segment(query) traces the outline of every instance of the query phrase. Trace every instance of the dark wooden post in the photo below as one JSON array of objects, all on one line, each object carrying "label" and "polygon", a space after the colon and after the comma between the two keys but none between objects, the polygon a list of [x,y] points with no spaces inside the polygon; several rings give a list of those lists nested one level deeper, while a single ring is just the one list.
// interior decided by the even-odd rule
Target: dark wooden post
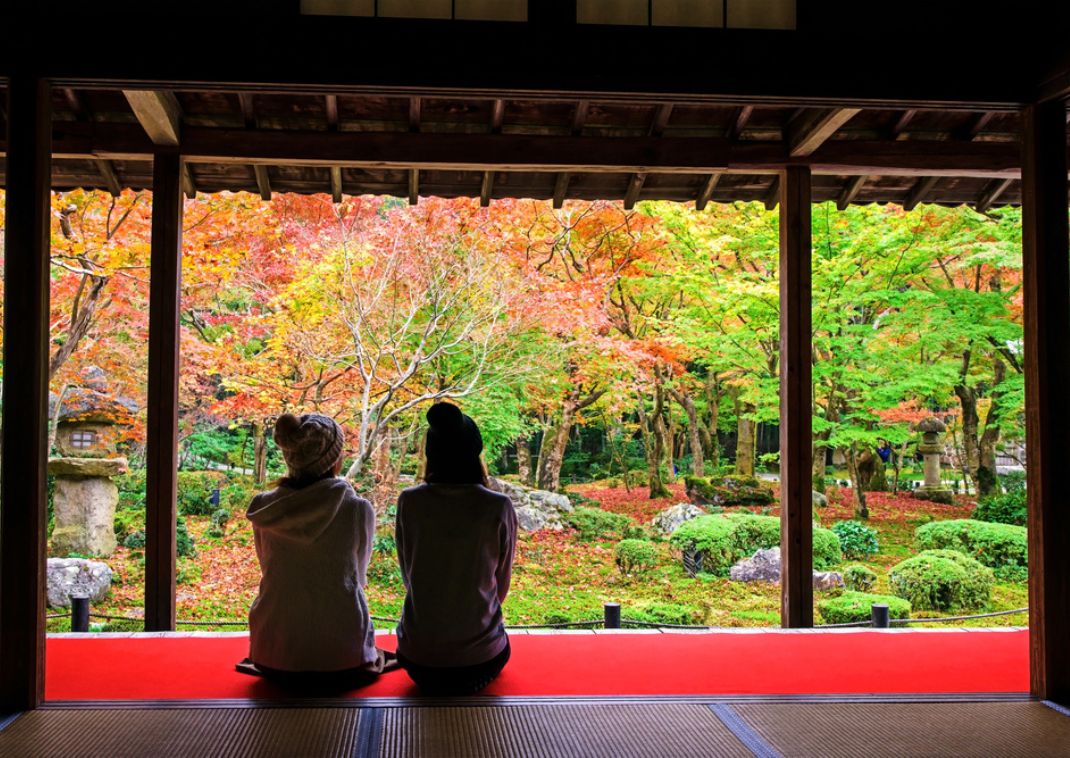
[{"label": "dark wooden post", "polygon": [[48,81],[29,76],[13,76],[8,83],[8,143],[6,163],[6,204],[4,294],[3,395],[0,536],[0,710],[13,711],[37,708],[44,691],[45,592],[47,469],[49,297],[50,247],[51,90]]},{"label": "dark wooden post", "polygon": [[181,185],[182,161],[177,152],[158,152],[154,155],[150,285],[148,392],[145,579],[145,630],[150,631],[169,631],[175,628],[175,609],[179,337],[179,323],[183,202]]},{"label": "dark wooden post", "polygon": [[781,625],[786,628],[813,627],[812,556],[812,415],[811,250],[811,177],[809,167],[790,167],[782,174],[780,184],[780,450],[781,504]]},{"label": "dark wooden post", "polygon": [[1070,423],[1070,296],[1070,232],[1068,228],[1067,193],[1066,106],[1059,101],[1028,106],[1023,110],[1022,157],[1024,343],[1025,353],[1031,691],[1035,697],[1070,703],[1070,554],[1066,542],[1070,534],[1070,479],[1066,472],[1066,436]]}]

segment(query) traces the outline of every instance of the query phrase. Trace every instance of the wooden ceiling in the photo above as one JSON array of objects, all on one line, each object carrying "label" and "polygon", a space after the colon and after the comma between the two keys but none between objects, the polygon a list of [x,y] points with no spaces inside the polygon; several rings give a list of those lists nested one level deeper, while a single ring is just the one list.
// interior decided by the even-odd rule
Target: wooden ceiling
[{"label": "wooden ceiling", "polygon": [[778,169],[800,163],[812,166],[814,200],[840,204],[895,203],[911,208],[921,203],[990,207],[1018,203],[1018,112],[937,109],[813,108],[694,102],[651,102],[518,96],[511,98],[253,92],[83,89],[55,87],[53,187],[109,189],[150,188],[152,151],[178,148],[187,159],[186,192],[251,191],[267,197],[276,192],[395,195],[415,201],[419,196],[478,197],[485,204],[496,198],[576,199],[673,200],[704,206],[710,202],[761,201],[772,207],[778,199]]}]

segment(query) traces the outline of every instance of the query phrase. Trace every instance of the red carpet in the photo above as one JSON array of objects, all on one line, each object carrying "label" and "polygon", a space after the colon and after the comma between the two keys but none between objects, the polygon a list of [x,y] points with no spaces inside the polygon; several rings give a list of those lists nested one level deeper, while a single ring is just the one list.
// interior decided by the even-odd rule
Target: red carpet
[{"label": "red carpet", "polygon": [[[513,635],[513,658],[501,676],[484,694],[500,696],[915,693],[1022,692],[1028,691],[1028,639],[1026,631],[966,631],[946,632],[898,631],[894,632],[604,635]],[[187,638],[60,638],[47,641],[47,700],[200,699],[269,698],[284,695],[268,682],[234,672],[233,664],[247,654],[247,637]],[[397,697],[417,694],[403,671],[387,674],[375,683],[349,694],[353,697]],[[393,649],[394,637],[379,637],[382,647]]]}]

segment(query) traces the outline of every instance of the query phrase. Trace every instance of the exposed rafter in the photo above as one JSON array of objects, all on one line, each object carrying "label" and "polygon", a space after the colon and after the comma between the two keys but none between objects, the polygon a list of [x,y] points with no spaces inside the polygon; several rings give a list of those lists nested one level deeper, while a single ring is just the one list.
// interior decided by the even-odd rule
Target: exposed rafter
[{"label": "exposed rafter", "polygon": [[123,90],[124,94],[136,118],[154,145],[163,146],[176,146],[180,143],[182,111],[174,93],[167,91],[135,90]]},{"label": "exposed rafter", "polygon": [[624,205],[624,210],[632,210],[638,200],[647,175],[644,173],[636,173],[631,177],[625,194]]},{"label": "exposed rafter", "polygon": [[939,181],[941,177],[930,176],[917,180],[909,192],[903,206],[905,210],[910,211],[914,210],[918,205],[926,200]]},{"label": "exposed rafter", "polygon": [[117,196],[121,194],[122,188],[121,184],[110,161],[98,158],[95,161],[98,170],[105,185],[113,196]]},{"label": "exposed rafter", "polygon": [[843,191],[837,201],[837,207],[840,211],[844,210],[855,200],[868,178],[867,176],[857,176],[850,179],[845,186]]},{"label": "exposed rafter", "polygon": [[[552,208],[557,209],[562,208],[564,202],[567,197],[571,176],[570,172],[561,172],[556,178],[552,201]],[[571,136],[576,137],[581,135],[586,121],[589,109],[589,101],[580,99],[576,104],[573,115],[570,131]]]},{"label": "exposed rafter", "polygon": [[1014,180],[1009,179],[996,179],[991,181],[987,186],[975,205],[976,210],[980,213],[983,213],[990,209],[1004,192],[1008,189]]},{"label": "exposed rafter", "polygon": [[491,134],[496,134],[501,132],[504,120],[505,106],[505,101],[501,98],[493,100],[490,127]]},{"label": "exposed rafter", "polygon": [[196,199],[197,190],[189,165],[184,160],[181,167],[182,175],[182,189],[187,198],[192,199]]},{"label": "exposed rafter", "polygon": [[739,107],[726,132],[725,137],[730,140],[735,140],[739,139],[749,120],[754,110],[753,106],[747,106]]},{"label": "exposed rafter", "polygon": [[904,111],[897,117],[890,130],[890,134],[891,138],[896,140],[905,139],[907,135],[907,131],[910,124],[914,119],[918,112],[915,108]]},{"label": "exposed rafter", "polygon": [[254,99],[254,95],[249,92],[241,92],[238,95],[243,121],[247,129],[251,129],[256,127],[256,119]]},{"label": "exposed rafter", "polygon": [[[660,105],[656,108],[648,130],[648,136],[654,138],[661,137],[664,133],[672,114],[673,106],[670,102]],[[647,176],[647,172],[637,172],[630,178],[625,197],[624,204],[625,210],[631,210],[638,200]]]},{"label": "exposed rafter", "polygon": [[766,209],[771,211],[776,208],[780,200],[780,178],[777,174],[773,179],[763,196],[763,201]]},{"label": "exposed rafter", "polygon": [[329,130],[334,131],[338,129],[338,101],[336,95],[330,94],[325,96],[325,111],[327,124]]},{"label": "exposed rafter", "polygon": [[331,188],[332,201],[339,204],[342,200],[342,180],[341,167],[337,166],[330,166]]},{"label": "exposed rafter", "polygon": [[552,208],[557,209],[562,208],[566,197],[571,176],[568,172],[562,172],[557,175],[553,192],[552,203]]},{"label": "exposed rafter", "polygon": [[494,172],[489,170],[484,172],[481,185],[480,196],[480,203],[481,207],[489,207],[491,198],[493,192],[494,176]]},{"label": "exposed rafter", "polygon": [[969,141],[975,139],[984,129],[996,115],[993,111],[985,111],[976,114],[960,129],[955,133],[955,138]]},{"label": "exposed rafter", "polygon": [[410,132],[419,132],[421,125],[421,113],[422,107],[421,98],[415,96],[409,98],[408,105],[408,124]]},{"label": "exposed rafter", "polygon": [[[122,187],[111,161],[103,158],[95,158],[94,161],[104,185],[115,198],[121,194]],[[77,121],[91,121],[91,115],[85,107],[81,99],[73,88],[65,87],[60,90],[68,106]]]},{"label": "exposed rafter", "polygon": [[254,167],[256,182],[261,199],[265,201],[271,201],[272,193],[268,168],[266,165],[257,164]]},{"label": "exposed rafter", "polygon": [[789,154],[793,157],[802,157],[811,155],[837,132],[844,125],[861,111],[856,108],[840,108],[823,110],[805,110],[790,121],[788,129]]},{"label": "exposed rafter", "polygon": [[703,187],[696,201],[696,211],[703,211],[707,206],[710,201],[715,190],[720,180],[721,174],[715,173],[710,175]]},{"label": "exposed rafter", "polygon": [[417,205],[419,197],[419,169],[410,169],[408,176],[408,203],[413,206]]}]

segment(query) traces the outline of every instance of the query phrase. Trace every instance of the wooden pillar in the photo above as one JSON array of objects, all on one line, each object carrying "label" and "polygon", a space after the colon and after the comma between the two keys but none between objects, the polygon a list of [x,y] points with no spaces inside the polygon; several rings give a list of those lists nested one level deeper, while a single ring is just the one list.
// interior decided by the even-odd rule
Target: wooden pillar
[{"label": "wooden pillar", "polygon": [[811,175],[808,167],[790,167],[782,174],[780,182],[780,372],[781,584],[781,625],[787,628],[813,627],[812,557],[812,415],[811,250]]},{"label": "wooden pillar", "polygon": [[13,76],[8,82],[6,186],[5,265],[4,276],[3,415],[0,507],[0,710],[9,712],[36,708],[44,694],[45,597],[48,395],[50,188],[51,148],[51,93],[48,81],[28,76]]},{"label": "wooden pillar", "polygon": [[158,152],[154,155],[150,285],[147,446],[145,581],[145,630],[150,631],[169,631],[175,628],[178,394],[179,348],[179,323],[183,202],[182,193],[182,161],[177,152]]},{"label": "wooden pillar", "polygon": [[1022,159],[1024,335],[1026,407],[1031,691],[1037,697],[1070,704],[1070,550],[1066,549],[1070,533],[1070,479],[1066,472],[1066,437],[1070,424],[1070,351],[1070,236],[1067,203],[1067,118],[1065,105],[1059,101],[1028,106],[1023,110]]}]

